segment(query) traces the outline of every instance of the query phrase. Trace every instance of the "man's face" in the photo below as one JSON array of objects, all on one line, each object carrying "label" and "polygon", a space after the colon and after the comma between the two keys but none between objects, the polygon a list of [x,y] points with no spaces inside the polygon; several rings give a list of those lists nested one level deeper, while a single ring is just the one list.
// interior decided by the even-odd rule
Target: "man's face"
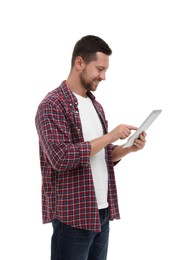
[{"label": "man's face", "polygon": [[97,52],[97,59],[94,61],[89,62],[91,63],[86,64],[85,68],[83,70],[80,74],[80,79],[83,86],[86,90],[94,91],[97,89],[99,82],[106,79],[105,74],[109,66],[109,56],[104,54],[100,52]]}]

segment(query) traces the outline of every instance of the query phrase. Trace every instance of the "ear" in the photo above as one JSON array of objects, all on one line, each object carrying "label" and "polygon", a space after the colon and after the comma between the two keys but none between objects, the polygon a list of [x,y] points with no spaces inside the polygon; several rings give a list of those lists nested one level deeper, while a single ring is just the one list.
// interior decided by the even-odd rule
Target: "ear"
[{"label": "ear", "polygon": [[85,67],[85,63],[82,57],[81,56],[77,56],[79,57],[76,57],[75,61],[75,65],[76,69],[80,71],[84,69]]}]

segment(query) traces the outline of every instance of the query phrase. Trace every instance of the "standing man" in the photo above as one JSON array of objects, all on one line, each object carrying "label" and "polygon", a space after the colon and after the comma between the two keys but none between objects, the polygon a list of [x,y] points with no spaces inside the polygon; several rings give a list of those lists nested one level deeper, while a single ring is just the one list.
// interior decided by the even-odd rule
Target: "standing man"
[{"label": "standing man", "polygon": [[109,220],[120,219],[118,204],[114,172],[113,166],[123,157],[128,154],[139,150],[143,148],[145,144],[145,133],[142,133],[138,139],[136,139],[133,146],[126,148],[111,144],[117,140],[127,138],[130,134],[132,130],[138,129],[130,125],[121,124],[108,133],[107,124],[103,108],[96,100],[92,92],[96,90],[100,82],[105,79],[106,73],[109,66],[109,56],[113,53],[107,43],[97,36],[88,35],[80,39],[76,44],[73,51],[71,65],[71,70],[66,81],[63,81],[59,87],[48,93],[39,106],[37,112],[35,121],[39,138],[41,173],[42,171],[42,203],[43,223],[47,223],[52,222],[53,228],[53,232],[51,244],[51,260],[105,260],[107,256],[109,229]]}]

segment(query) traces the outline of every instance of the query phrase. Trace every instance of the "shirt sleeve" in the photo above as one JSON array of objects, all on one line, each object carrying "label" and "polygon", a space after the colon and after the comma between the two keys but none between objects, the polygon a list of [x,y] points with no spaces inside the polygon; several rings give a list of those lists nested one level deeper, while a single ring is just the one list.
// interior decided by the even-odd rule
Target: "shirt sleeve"
[{"label": "shirt sleeve", "polygon": [[110,158],[112,162],[114,167],[115,166],[121,161],[121,159],[117,161],[113,162],[115,161],[112,161],[112,151],[119,145],[110,144],[109,143],[108,148],[110,152]]},{"label": "shirt sleeve", "polygon": [[60,107],[48,102],[47,102],[40,105],[37,112],[35,120],[37,130],[39,138],[40,145],[44,153],[47,157],[50,163],[54,169],[58,172],[76,168],[82,165],[90,164],[90,157],[91,147],[90,142],[80,142],[74,143],[73,138],[73,129],[71,128],[64,111]]}]

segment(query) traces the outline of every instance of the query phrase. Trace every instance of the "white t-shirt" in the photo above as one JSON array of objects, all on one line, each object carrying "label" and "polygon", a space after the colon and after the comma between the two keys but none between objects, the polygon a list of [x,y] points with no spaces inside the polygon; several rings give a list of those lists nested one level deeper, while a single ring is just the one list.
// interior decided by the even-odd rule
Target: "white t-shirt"
[{"label": "white t-shirt", "polygon": [[[90,98],[88,97],[83,97],[74,93],[77,98],[78,102],[78,107],[82,126],[83,136],[85,141],[90,141],[101,136],[103,136],[103,130],[102,125],[99,118],[94,106]],[[105,149],[103,149],[97,153],[92,157],[90,159],[91,168],[92,172],[95,189],[96,196],[98,205],[98,209],[108,208],[108,172],[106,163],[105,158]]]}]

